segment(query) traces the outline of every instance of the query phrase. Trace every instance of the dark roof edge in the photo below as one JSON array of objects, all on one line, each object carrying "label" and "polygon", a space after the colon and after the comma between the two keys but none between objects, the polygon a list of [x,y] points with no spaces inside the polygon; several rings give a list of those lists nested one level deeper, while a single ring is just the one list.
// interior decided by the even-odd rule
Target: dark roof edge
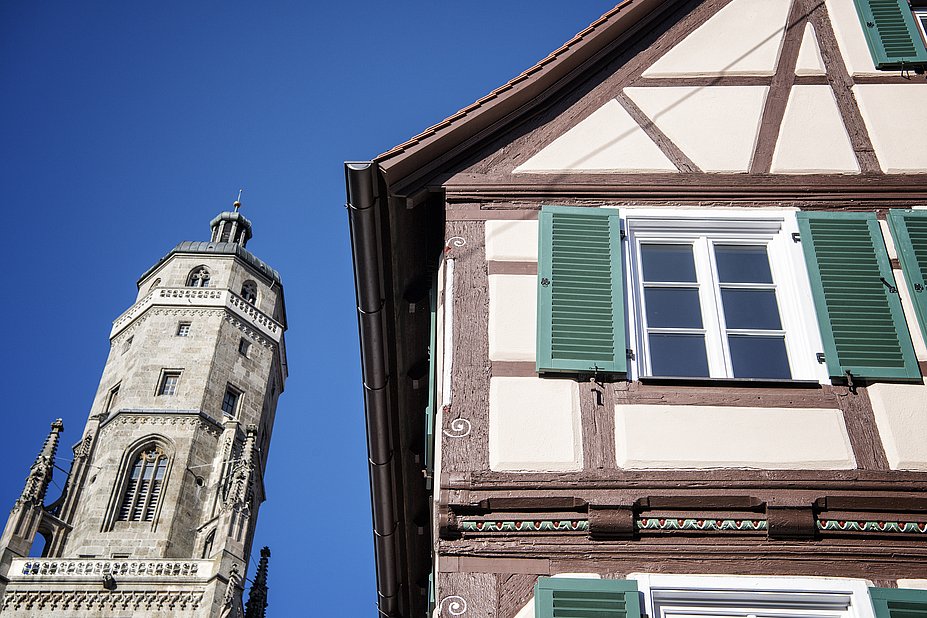
[{"label": "dark roof edge", "polygon": [[543,60],[487,95],[409,140],[377,156],[375,160],[391,186],[396,187],[407,184],[420,178],[459,152],[453,152],[472,139],[480,139],[522,106],[539,102],[570,81],[571,77],[582,72],[587,65],[595,61],[638,26],[675,8],[683,0],[624,0]]},{"label": "dark roof edge", "polygon": [[282,286],[280,274],[268,264],[237,243],[200,241],[182,241],[156,263],[142,274],[137,281],[137,286],[174,254],[184,253],[226,255],[233,255],[240,258],[268,281]]}]

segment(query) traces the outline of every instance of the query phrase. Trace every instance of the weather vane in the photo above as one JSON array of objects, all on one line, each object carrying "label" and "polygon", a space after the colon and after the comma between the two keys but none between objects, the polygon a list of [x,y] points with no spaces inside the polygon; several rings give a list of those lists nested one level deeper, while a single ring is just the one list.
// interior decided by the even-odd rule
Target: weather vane
[{"label": "weather vane", "polygon": [[241,206],[241,202],[240,202],[243,189],[239,189],[239,192],[238,197],[233,204],[233,206],[235,210],[235,212],[238,212]]}]

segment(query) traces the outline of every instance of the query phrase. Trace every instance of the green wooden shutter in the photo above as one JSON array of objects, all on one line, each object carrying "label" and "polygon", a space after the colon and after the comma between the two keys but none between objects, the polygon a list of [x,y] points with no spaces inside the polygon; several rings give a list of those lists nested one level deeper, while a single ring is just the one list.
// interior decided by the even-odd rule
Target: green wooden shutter
[{"label": "green wooden shutter", "polygon": [[854,0],[864,33],[875,65],[877,69],[898,69],[904,66],[922,65],[927,64],[927,52],[913,13],[906,0]]},{"label": "green wooden shutter", "polygon": [[641,614],[636,582],[631,580],[586,579],[570,578],[552,578],[540,577],[535,585],[535,618],[640,618]]},{"label": "green wooden shutter", "polygon": [[538,282],[538,320],[537,371],[541,373],[575,373],[626,374],[626,344],[619,217],[617,209],[544,206],[540,214]]},{"label": "green wooden shutter", "polygon": [[873,213],[835,213],[799,212],[797,217],[827,363],[830,376],[836,378],[846,377],[847,371],[855,378],[920,380],[920,374],[898,294],[889,288],[895,285],[878,221]]},{"label": "green wooden shutter", "polygon": [[927,211],[921,210],[915,211],[911,210],[903,211],[891,210],[888,218],[891,231],[897,250],[924,339],[927,342]]},{"label": "green wooden shutter", "polygon": [[876,618],[927,618],[927,590],[876,588],[868,588]]}]

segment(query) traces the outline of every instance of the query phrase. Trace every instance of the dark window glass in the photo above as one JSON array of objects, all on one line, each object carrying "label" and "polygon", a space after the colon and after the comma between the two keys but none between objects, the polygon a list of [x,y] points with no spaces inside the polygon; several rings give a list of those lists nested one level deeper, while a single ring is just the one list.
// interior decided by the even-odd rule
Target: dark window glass
[{"label": "dark window glass", "polygon": [[777,330],[781,329],[781,324],[776,297],[775,290],[765,290],[728,288],[721,291],[726,326],[730,329],[750,329]]},{"label": "dark window glass", "polygon": [[645,291],[646,310],[648,328],[702,328],[702,319],[697,288],[657,288],[647,287]]},{"label": "dark window glass", "polygon": [[641,248],[643,271],[643,278],[645,282],[697,282],[692,246],[687,244],[643,244]]},{"label": "dark window glass", "polygon": [[704,335],[691,334],[671,334],[655,333],[649,335],[651,370],[651,375],[657,376],[690,377],[708,377],[709,373]]},{"label": "dark window glass", "polygon": [[734,377],[780,379],[790,379],[791,375],[784,338],[779,337],[730,335],[728,338]]},{"label": "dark window glass", "polygon": [[226,390],[221,407],[224,414],[228,416],[234,416],[236,411],[239,397],[239,394],[231,389]]},{"label": "dark window glass", "polygon": [[772,278],[767,253],[765,246],[741,245],[714,245],[715,254],[719,279],[721,283],[772,283]]}]

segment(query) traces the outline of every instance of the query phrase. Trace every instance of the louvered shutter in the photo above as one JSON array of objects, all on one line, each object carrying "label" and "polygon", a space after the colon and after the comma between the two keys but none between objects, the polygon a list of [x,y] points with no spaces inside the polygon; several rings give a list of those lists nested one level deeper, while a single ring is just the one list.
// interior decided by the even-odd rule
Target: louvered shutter
[{"label": "louvered shutter", "polygon": [[876,68],[881,69],[898,69],[904,66],[922,65],[927,64],[927,51],[912,12],[906,0],[854,0],[864,33]]},{"label": "louvered shutter", "polygon": [[544,206],[540,212],[537,369],[538,373],[622,374],[626,373],[626,345],[619,218],[617,209]]},{"label": "louvered shutter", "polygon": [[825,356],[830,377],[846,379],[848,371],[853,378],[904,379],[920,380],[920,374],[897,291],[891,292],[895,285],[878,221],[873,213],[834,213],[800,212],[797,216],[819,324],[825,349]]},{"label": "louvered shutter", "polygon": [[927,618],[927,590],[875,588],[868,588],[876,618]]},{"label": "louvered shutter", "polygon": [[889,213],[888,219],[907,283],[924,339],[927,342],[927,211],[921,210],[898,211],[894,210]]},{"label": "louvered shutter", "polygon": [[552,578],[540,577],[535,586],[535,618],[640,618],[641,614],[636,582],[632,580],[587,579],[567,578]]}]

